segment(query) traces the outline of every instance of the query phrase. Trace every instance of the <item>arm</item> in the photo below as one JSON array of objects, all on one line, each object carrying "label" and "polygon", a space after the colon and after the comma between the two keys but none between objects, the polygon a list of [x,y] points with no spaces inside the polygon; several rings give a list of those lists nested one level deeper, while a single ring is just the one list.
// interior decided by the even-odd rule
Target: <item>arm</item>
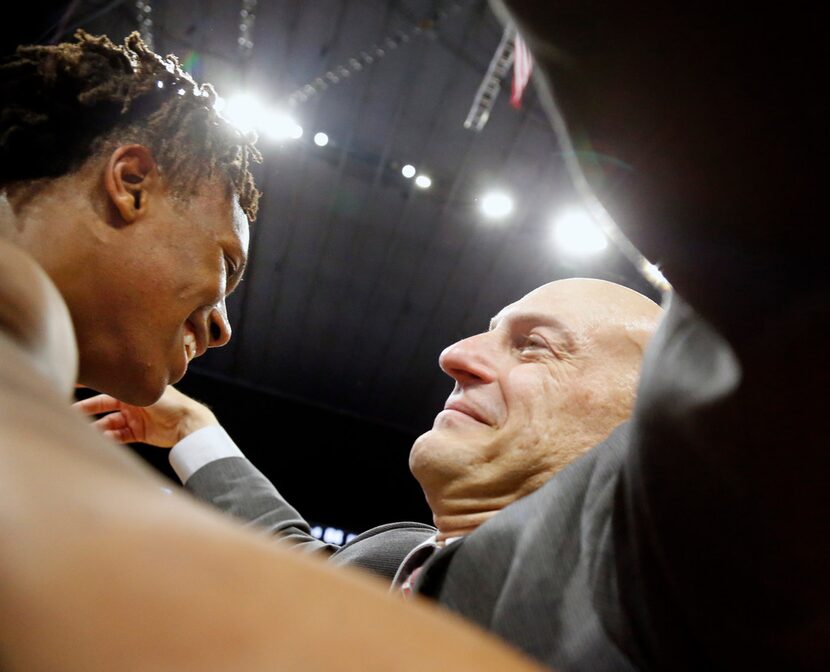
[{"label": "arm", "polygon": [[[276,488],[237,448],[238,455],[230,455],[211,460],[182,479],[186,488],[200,499],[214,505],[219,509],[281,538],[307,551],[335,552],[338,547],[321,541],[312,536],[309,524],[281,495]],[[180,463],[182,455],[186,452],[198,454],[213,445],[227,446],[233,442],[222,428],[218,426],[204,429],[189,436],[171,450],[171,464]],[[178,468],[179,477],[186,476]]]},{"label": "arm", "polygon": [[138,407],[123,403],[108,395],[98,395],[76,403],[77,408],[87,414],[108,414],[95,422],[95,426],[109,437],[122,443],[140,442],[161,447],[171,447],[170,462],[186,489],[220,510],[279,536],[306,551],[335,552],[338,547],[322,542],[311,535],[308,523],[280,494],[271,482],[247,459],[220,425],[214,414],[205,406],[169,386],[157,402],[147,407]]}]

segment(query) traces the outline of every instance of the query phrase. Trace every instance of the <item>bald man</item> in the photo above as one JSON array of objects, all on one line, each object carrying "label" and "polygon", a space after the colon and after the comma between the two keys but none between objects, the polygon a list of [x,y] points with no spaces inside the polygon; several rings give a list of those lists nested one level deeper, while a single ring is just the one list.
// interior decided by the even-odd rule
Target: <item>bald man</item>
[{"label": "bald man", "polygon": [[653,301],[632,290],[603,280],[571,279],[547,284],[503,309],[491,321],[489,330],[458,342],[444,350],[439,361],[442,370],[454,379],[455,386],[432,428],[417,439],[410,454],[410,468],[424,490],[441,539],[468,534],[506,506],[532,492],[589,449],[600,443],[631,414],[644,349],[663,311]]},{"label": "bald man", "polygon": [[[88,413],[111,412],[95,423],[113,439],[173,446],[170,461],[189,490],[224,510],[262,526],[308,550],[329,553],[337,564],[362,566],[384,576],[405,592],[432,590],[421,581],[422,566],[445,562],[449,548],[502,511],[523,530],[541,526],[524,550],[485,540],[478,563],[516,562],[523,578],[519,593],[514,593],[504,619],[517,632],[497,629],[513,643],[544,659],[541,650],[526,638],[554,629],[558,611],[540,610],[520,596],[550,576],[550,553],[558,554],[557,572],[569,563],[572,575],[584,571],[592,553],[570,557],[574,544],[588,548],[598,544],[601,525],[582,536],[578,519],[584,504],[598,520],[609,513],[618,438],[602,442],[630,416],[644,350],[663,312],[652,300],[626,287],[597,279],[567,279],[544,285],[497,313],[488,330],[455,343],[443,351],[438,363],[456,383],[432,428],[417,439],[410,454],[410,469],[424,490],[437,529],[415,523],[396,523],[369,530],[341,548],[313,538],[305,521],[240,453],[209,410],[170,387],[159,403],[147,408],[131,407],[103,394],[77,404]],[[515,590],[500,580],[487,579],[488,586],[468,585],[464,576],[458,583],[470,596]],[[541,488],[532,515],[511,513],[510,505]],[[567,584],[544,594],[545,605],[567,603]],[[572,483],[580,491],[576,501],[561,503],[562,490]],[[557,638],[544,635],[542,647],[556,646]],[[520,625],[530,617],[536,619],[536,630]],[[486,627],[493,625],[476,617]]]}]

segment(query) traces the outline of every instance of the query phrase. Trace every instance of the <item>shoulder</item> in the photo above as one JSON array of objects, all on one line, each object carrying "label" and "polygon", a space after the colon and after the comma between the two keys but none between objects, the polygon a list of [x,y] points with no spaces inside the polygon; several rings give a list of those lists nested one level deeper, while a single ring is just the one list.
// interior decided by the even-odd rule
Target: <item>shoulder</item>
[{"label": "shoulder", "polygon": [[437,530],[431,526],[416,522],[401,522],[382,525],[371,529],[359,535],[336,552],[332,558],[334,564],[356,566],[368,570],[391,581],[408,553],[421,543],[434,536]]}]

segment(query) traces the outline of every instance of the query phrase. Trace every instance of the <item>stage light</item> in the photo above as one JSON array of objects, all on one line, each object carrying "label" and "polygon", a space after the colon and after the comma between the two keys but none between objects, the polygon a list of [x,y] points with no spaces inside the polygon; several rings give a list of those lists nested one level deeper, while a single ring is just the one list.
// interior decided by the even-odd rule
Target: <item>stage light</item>
[{"label": "stage light", "polygon": [[403,177],[409,179],[415,176],[416,172],[416,168],[410,164],[406,164],[408,165],[404,165],[401,171]]},{"label": "stage light", "polygon": [[271,111],[262,116],[262,125],[259,127],[265,136],[274,141],[292,140],[299,139],[303,134],[303,129],[291,116],[279,111]]},{"label": "stage light", "polygon": [[271,140],[278,141],[301,138],[304,130],[293,118],[281,111],[267,108],[261,101],[251,94],[236,94],[229,99],[222,110],[223,115],[242,132],[248,132],[255,129]]},{"label": "stage light", "polygon": [[560,213],[555,219],[553,234],[557,246],[565,253],[576,256],[586,256],[599,253],[607,247],[607,238],[595,221],[586,211],[580,208],[570,208]]},{"label": "stage light", "polygon": [[344,542],[345,533],[342,529],[330,527],[326,527],[323,532],[322,540],[327,543],[338,545],[342,545]]},{"label": "stage light", "polygon": [[422,189],[427,189],[431,186],[432,182],[431,178],[425,175],[421,174],[415,178],[415,185]]},{"label": "stage light", "polygon": [[486,217],[493,219],[504,218],[512,212],[514,207],[513,199],[507,194],[503,192],[489,192],[481,200],[481,210]]},{"label": "stage light", "polygon": [[315,134],[313,139],[315,144],[320,147],[323,147],[327,145],[329,141],[329,138],[327,134],[323,132],[319,132]]},{"label": "stage light", "polygon": [[289,137],[292,139],[299,139],[303,134],[303,128],[298,123],[294,122],[289,133]]},{"label": "stage light", "polygon": [[250,94],[236,94],[229,99],[223,109],[223,115],[242,132],[248,132],[253,130],[262,128],[267,125],[269,115],[267,111],[259,100]]},{"label": "stage light", "polygon": [[[225,99],[217,94],[214,103],[213,107],[217,112],[222,113],[226,107],[227,103]],[[159,84],[163,84],[160,81]]]}]

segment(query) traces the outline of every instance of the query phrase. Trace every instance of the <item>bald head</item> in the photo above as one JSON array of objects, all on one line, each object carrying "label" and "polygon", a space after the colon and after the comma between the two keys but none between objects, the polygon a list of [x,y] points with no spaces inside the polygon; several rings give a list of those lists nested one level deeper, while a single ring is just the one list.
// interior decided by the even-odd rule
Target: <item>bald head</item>
[{"label": "bald head", "polygon": [[620,338],[642,351],[654,330],[662,314],[662,308],[649,298],[631,289],[612,282],[590,278],[572,278],[549,283],[534,290],[515,303],[507,306],[491,321],[491,330],[506,315],[532,307],[549,316],[559,315],[559,320],[567,320],[572,331],[592,333],[598,337],[611,339]]},{"label": "bald head", "polygon": [[492,320],[489,330],[449,346],[440,357],[441,368],[455,380],[455,386],[432,429],[417,439],[410,457],[410,468],[423,487],[440,531],[448,536],[466,533],[503,507],[534,490],[577,457],[603,440],[614,428],[629,417],[633,405],[643,351],[661,316],[661,307],[643,295],[614,283],[593,279],[568,279],[547,284],[504,308]]}]

